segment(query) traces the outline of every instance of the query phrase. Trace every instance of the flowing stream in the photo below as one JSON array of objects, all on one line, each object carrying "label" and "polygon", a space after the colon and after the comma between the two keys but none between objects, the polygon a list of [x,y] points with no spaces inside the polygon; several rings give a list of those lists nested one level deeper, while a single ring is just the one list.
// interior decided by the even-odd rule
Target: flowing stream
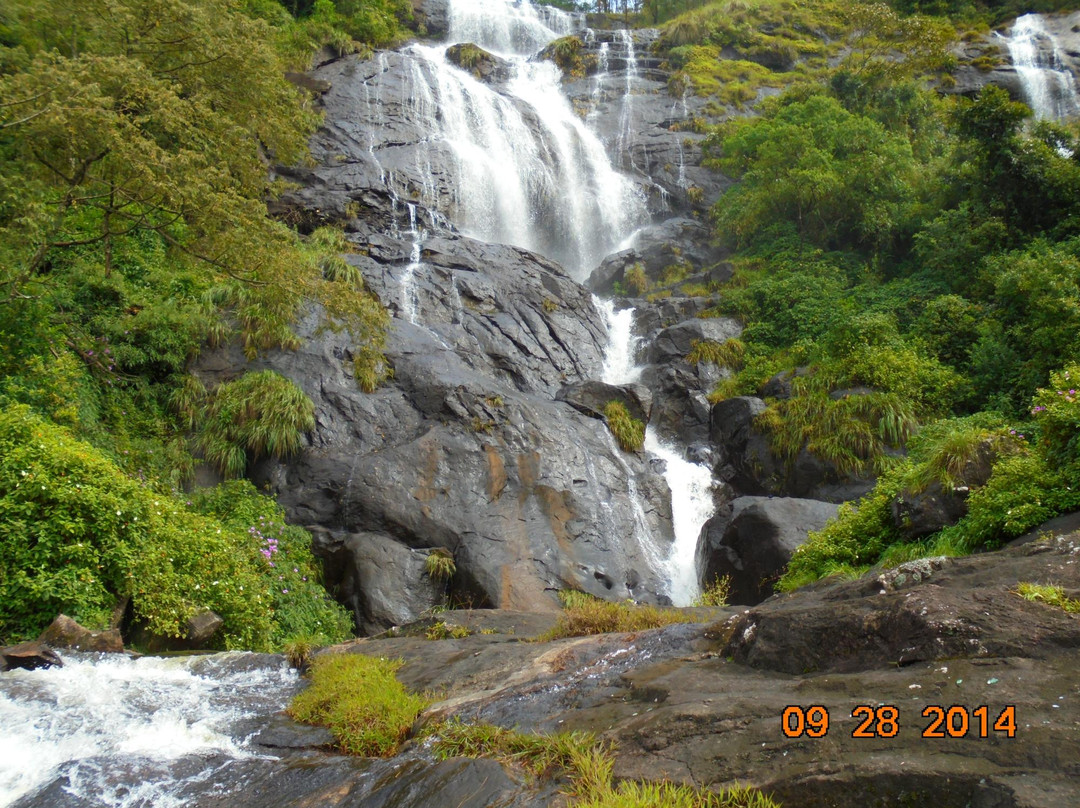
[{"label": "flowing stream", "polygon": [[89,804],[114,808],[173,808],[188,803],[180,794],[193,783],[205,784],[215,771],[259,754],[250,747],[248,737],[255,728],[251,720],[280,711],[297,688],[297,675],[282,664],[254,654],[233,653],[177,658],[146,657],[138,660],[121,655],[64,654],[64,667],[32,671],[10,671],[0,675],[0,806],[4,808],[59,777],[67,778],[64,792]]},{"label": "flowing stream", "polygon": [[1012,63],[1020,79],[1026,100],[1038,119],[1061,120],[1076,116],[1080,110],[1075,78],[1066,64],[1062,49],[1054,36],[1047,29],[1042,15],[1032,13],[1018,17],[1005,40]]}]

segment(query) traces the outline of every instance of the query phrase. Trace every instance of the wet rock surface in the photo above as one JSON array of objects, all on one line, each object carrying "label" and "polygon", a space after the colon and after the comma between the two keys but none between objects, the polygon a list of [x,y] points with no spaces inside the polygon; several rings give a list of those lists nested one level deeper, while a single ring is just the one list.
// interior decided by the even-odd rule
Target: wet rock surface
[{"label": "wet rock surface", "polygon": [[[995,808],[1067,808],[1080,800],[1075,768],[1079,746],[1080,697],[1073,672],[1080,659],[1080,619],[1045,605],[1027,602],[1012,592],[1019,580],[1055,580],[1068,588],[1080,585],[1080,536],[1074,534],[975,557],[925,560],[851,582],[827,583],[769,600],[747,613],[714,609],[720,621],[637,633],[528,643],[506,636],[481,635],[436,642],[414,639],[360,641],[351,651],[401,656],[407,661],[400,675],[413,686],[446,688],[449,696],[430,712],[540,731],[586,729],[617,743],[615,776],[655,780],[661,777],[706,787],[749,782],[773,794],[786,808],[918,805]],[[823,738],[785,738],[779,719],[789,705],[823,705],[830,713],[830,728]],[[856,706],[896,705],[901,719],[896,737],[853,738]],[[933,716],[922,716],[928,705],[964,707],[970,724],[964,737],[923,738]],[[1007,704],[1015,706],[1016,737],[989,728],[984,738],[970,711],[987,704],[991,726]],[[906,614],[912,631],[897,631],[892,614]]]},{"label": "wet rock surface", "polygon": [[38,639],[38,642],[55,649],[68,649],[77,651],[119,653],[124,651],[120,630],[92,631],[82,626],[72,618],[61,614],[56,617]]}]

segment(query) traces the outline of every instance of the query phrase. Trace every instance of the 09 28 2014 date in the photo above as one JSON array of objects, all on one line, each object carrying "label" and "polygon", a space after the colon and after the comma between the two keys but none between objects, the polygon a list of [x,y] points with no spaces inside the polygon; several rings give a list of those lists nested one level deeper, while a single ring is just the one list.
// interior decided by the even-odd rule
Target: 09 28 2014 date
[{"label": "09 28 2014 date", "polygon": [[[971,737],[984,738],[995,736],[1014,738],[1016,733],[1016,705],[1006,705],[1000,709],[982,705],[971,708],[960,705],[943,706],[930,704],[922,709],[921,737],[930,739]],[[851,710],[850,717],[856,719],[857,725],[851,732],[851,737],[856,739],[893,738],[900,732],[901,712],[895,705],[883,704],[878,706],[858,705]],[[781,717],[781,731],[788,738],[822,738],[828,734],[830,727],[830,712],[824,705],[792,705],[785,708]]]}]

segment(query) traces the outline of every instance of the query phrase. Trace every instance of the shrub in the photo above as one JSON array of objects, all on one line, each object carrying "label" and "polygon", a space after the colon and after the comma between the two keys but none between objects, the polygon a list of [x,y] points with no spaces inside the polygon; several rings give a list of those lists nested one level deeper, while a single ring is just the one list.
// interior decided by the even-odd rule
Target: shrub
[{"label": "shrub", "polygon": [[689,363],[696,364],[710,362],[719,366],[731,368],[736,370],[740,368],[745,354],[745,345],[738,338],[731,338],[722,343],[711,340],[693,340],[691,344],[691,350],[686,359]]},{"label": "shrub", "polygon": [[690,622],[691,618],[683,612],[673,609],[663,609],[649,605],[641,605],[630,602],[621,603],[601,600],[585,593],[567,591],[559,593],[565,607],[556,625],[538,639],[542,641],[575,636],[582,636],[605,633],[641,631],[678,623]]},{"label": "shrub", "polygon": [[617,401],[611,401],[604,407],[604,416],[608,426],[623,451],[636,452],[643,448],[645,437],[645,425],[640,421],[631,417],[630,413],[622,403]]},{"label": "shrub", "polygon": [[692,604],[699,607],[727,607],[731,588],[731,576],[716,577],[713,582],[702,589],[701,593]]},{"label": "shrub", "polygon": [[339,746],[348,753],[372,757],[388,757],[394,755],[419,714],[428,705],[424,699],[407,691],[394,675],[403,662],[370,657],[359,654],[325,654],[313,660],[310,670],[311,685],[296,696],[288,709],[289,715],[298,721],[326,726],[333,734]]}]

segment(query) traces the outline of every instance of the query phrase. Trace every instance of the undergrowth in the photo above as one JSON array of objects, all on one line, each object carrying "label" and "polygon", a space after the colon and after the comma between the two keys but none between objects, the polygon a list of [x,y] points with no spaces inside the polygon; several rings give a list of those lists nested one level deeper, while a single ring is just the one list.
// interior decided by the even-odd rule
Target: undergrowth
[{"label": "undergrowth", "polygon": [[1028,601],[1041,603],[1058,608],[1068,613],[1080,613],[1080,600],[1070,598],[1066,596],[1062,587],[1053,585],[1043,585],[1026,582],[1022,582],[1017,585],[1016,594]]}]

